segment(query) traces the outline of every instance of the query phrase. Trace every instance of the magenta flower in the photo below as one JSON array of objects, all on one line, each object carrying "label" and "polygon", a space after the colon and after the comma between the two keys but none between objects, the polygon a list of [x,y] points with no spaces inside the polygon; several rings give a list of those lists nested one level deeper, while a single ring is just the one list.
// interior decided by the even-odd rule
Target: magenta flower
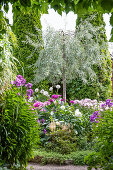
[{"label": "magenta flower", "polygon": [[62,98],[61,101],[64,101]]},{"label": "magenta flower", "polygon": [[35,107],[39,107],[40,106],[40,102],[37,102],[32,105]]},{"label": "magenta flower", "polygon": [[70,103],[75,104],[75,101],[73,100],[71,100]]},{"label": "magenta flower", "polygon": [[52,98],[56,99],[59,98],[58,95],[52,95]]},{"label": "magenta flower", "polygon": [[53,99],[49,99],[50,102],[54,102],[54,100]]}]

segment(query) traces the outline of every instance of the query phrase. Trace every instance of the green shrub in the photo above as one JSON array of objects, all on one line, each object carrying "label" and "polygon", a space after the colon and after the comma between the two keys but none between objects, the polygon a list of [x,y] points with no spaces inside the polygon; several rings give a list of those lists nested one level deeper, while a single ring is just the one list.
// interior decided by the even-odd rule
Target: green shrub
[{"label": "green shrub", "polygon": [[1,166],[5,166],[6,164],[11,168],[9,169],[13,168],[16,164],[19,164],[22,170],[22,166],[26,166],[27,162],[27,160],[31,157],[33,148],[34,148],[37,143],[39,139],[38,123],[37,123],[35,114],[31,111],[29,107],[26,103],[24,98],[20,95],[21,96],[17,95],[17,94],[21,93],[20,89],[16,87],[12,87],[2,94],[1,99],[1,110],[0,118],[1,126],[0,124],[1,144],[0,149],[1,153],[0,160],[1,162]]},{"label": "green shrub", "polygon": [[50,133],[49,136],[49,141],[46,146],[46,150],[57,152],[63,154],[68,154],[72,152],[72,151],[76,151],[77,149],[77,138],[75,133],[73,132],[75,131],[69,130],[71,131],[67,130],[61,130],[63,129],[59,130],[58,130]]}]

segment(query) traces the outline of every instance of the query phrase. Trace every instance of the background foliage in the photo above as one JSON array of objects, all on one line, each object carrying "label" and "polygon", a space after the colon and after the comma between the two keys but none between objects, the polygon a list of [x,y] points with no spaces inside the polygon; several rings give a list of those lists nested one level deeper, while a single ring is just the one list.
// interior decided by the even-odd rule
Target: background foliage
[{"label": "background foliage", "polygon": [[90,23],[94,25],[95,26],[99,26],[103,25],[97,33],[97,37],[100,39],[101,37],[101,41],[99,43],[100,47],[102,43],[102,41],[106,42],[106,44],[102,50],[101,48],[101,51],[104,55],[103,60],[99,61],[101,62],[101,67],[96,64],[93,65],[92,68],[95,72],[97,76],[97,77],[94,82],[91,82],[89,78],[88,79],[88,83],[86,84],[83,83],[82,79],[78,77],[78,78],[74,80],[72,81],[74,82],[67,84],[67,95],[73,99],[77,98],[78,99],[88,98],[93,99],[97,99],[104,100],[110,97],[111,95],[111,58],[108,49],[107,40],[105,32],[105,23],[104,23],[102,14],[100,13],[94,12],[96,13],[92,13],[85,15],[78,15],[77,21],[76,21],[78,26],[83,20],[84,20],[90,16]]},{"label": "background foliage", "polygon": [[1,77],[0,82],[0,84],[2,87],[3,88],[9,84],[11,80],[15,77],[17,72],[17,68],[16,64],[18,63],[19,65],[19,61],[13,56],[13,50],[12,46],[16,47],[15,46],[17,45],[17,41],[15,36],[10,27],[7,23],[6,21],[7,21],[5,17],[2,21],[3,25],[1,26],[3,26],[3,30],[2,31],[4,32],[0,32],[0,79]]}]

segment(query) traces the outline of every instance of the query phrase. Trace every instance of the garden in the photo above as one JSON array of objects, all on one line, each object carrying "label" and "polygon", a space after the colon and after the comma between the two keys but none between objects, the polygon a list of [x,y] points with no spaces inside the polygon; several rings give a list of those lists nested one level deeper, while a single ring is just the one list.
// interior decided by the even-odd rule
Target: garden
[{"label": "garden", "polygon": [[[63,166],[61,165],[87,166],[88,170],[94,169],[113,170],[113,104],[111,84],[112,66],[110,54],[109,52],[102,13],[105,6],[104,2],[100,5],[101,9],[101,13],[96,12],[92,9],[91,13],[86,13],[87,7],[84,8],[85,12],[83,16],[79,14],[80,4],[76,1],[67,3],[65,2],[57,3],[58,7],[57,9],[54,2],[39,2],[30,0],[26,3],[19,1],[12,2],[14,15],[13,18],[13,26],[9,25],[6,18],[3,16],[3,12],[0,13],[1,17],[0,44],[1,81],[0,82],[0,128],[0,170],[26,170],[29,162],[34,162],[41,165],[45,165],[49,164]],[[50,5],[60,13],[64,9],[68,11],[73,9],[78,12],[78,16],[76,24],[75,32],[67,31],[56,31],[52,28],[48,28],[45,32],[42,33],[40,20],[41,12],[45,14]],[[4,7],[4,10],[8,11],[8,1],[2,0],[0,5]],[[113,8],[106,6],[106,12],[112,12]],[[83,10],[84,5],[81,1],[81,10]],[[96,4],[92,2],[94,8]],[[86,5],[90,6],[90,2]],[[72,8],[75,4],[75,9]],[[112,13],[111,22],[113,17]]]}]

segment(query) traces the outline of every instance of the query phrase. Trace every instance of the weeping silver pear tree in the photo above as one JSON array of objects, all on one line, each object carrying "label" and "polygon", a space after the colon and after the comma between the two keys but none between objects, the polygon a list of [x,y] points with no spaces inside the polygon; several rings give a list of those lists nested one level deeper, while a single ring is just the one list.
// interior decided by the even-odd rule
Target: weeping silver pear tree
[{"label": "weeping silver pear tree", "polygon": [[[57,83],[62,80],[63,86],[63,97],[66,101],[66,82],[72,81],[74,79],[80,76],[84,83],[87,83],[87,78],[89,77],[92,81],[95,79],[96,75],[92,68],[93,65],[96,64],[100,67],[101,67],[101,60],[103,59],[104,55],[103,50],[107,43],[103,41],[101,37],[98,40],[100,27],[95,27],[86,19],[85,21],[81,22],[79,26],[76,28],[75,32],[65,31],[67,32],[59,31],[55,31],[54,29],[48,28],[46,31],[43,35],[44,43],[44,47],[40,52],[39,58],[38,59],[35,64],[36,69],[35,74],[35,82],[39,82],[45,79],[47,79],[53,84]],[[101,41],[101,46],[100,44]]]}]

